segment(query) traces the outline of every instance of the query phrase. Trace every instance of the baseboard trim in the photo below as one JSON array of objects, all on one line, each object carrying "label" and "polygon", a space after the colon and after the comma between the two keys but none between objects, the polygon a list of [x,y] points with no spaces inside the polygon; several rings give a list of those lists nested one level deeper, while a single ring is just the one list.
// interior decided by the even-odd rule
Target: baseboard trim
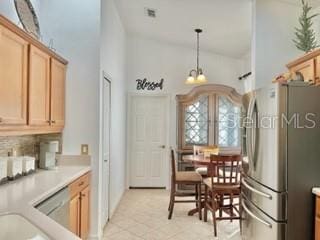
[{"label": "baseboard trim", "polygon": [[147,189],[148,191],[148,189],[152,190],[153,189],[158,190],[156,189],[161,190],[159,189],[164,190],[167,188],[165,187],[129,187],[129,189],[134,189],[132,190],[137,189]]}]

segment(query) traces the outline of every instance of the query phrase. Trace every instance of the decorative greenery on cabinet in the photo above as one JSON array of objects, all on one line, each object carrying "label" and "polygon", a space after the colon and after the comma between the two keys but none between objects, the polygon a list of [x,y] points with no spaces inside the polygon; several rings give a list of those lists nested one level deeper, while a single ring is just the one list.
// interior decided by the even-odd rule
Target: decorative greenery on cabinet
[{"label": "decorative greenery on cabinet", "polygon": [[304,0],[302,0],[302,14],[299,19],[299,21],[300,27],[295,28],[296,32],[295,33],[296,39],[293,40],[293,41],[298,49],[307,53],[313,50],[319,46],[316,39],[316,35],[315,32],[312,27],[313,25],[313,19],[317,17],[320,14],[314,13],[316,14],[312,14],[312,7]]}]

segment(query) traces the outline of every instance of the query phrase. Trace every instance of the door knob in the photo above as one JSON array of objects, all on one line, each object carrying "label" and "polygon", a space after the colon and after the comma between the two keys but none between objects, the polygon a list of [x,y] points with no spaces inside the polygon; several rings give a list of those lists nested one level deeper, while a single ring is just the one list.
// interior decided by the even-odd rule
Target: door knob
[{"label": "door knob", "polygon": [[108,159],[105,159],[104,162],[108,162]]},{"label": "door knob", "polygon": [[166,146],[165,145],[161,145],[160,148],[165,149]]}]

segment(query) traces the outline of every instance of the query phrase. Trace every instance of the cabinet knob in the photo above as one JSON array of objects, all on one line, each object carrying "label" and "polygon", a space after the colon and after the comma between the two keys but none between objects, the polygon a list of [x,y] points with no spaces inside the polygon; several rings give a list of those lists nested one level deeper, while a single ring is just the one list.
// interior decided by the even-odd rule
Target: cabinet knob
[{"label": "cabinet knob", "polygon": [[0,117],[0,123],[2,123],[3,122],[3,118]]},{"label": "cabinet knob", "polygon": [[57,122],[54,120],[52,120],[51,123],[55,124]]}]

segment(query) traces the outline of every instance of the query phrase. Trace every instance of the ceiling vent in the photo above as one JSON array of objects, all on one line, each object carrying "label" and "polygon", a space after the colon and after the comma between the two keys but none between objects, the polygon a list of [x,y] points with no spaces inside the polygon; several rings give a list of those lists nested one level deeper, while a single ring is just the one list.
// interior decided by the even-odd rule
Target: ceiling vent
[{"label": "ceiling vent", "polygon": [[153,18],[156,18],[156,10],[154,9],[149,8],[145,8],[145,12],[146,16]]}]

